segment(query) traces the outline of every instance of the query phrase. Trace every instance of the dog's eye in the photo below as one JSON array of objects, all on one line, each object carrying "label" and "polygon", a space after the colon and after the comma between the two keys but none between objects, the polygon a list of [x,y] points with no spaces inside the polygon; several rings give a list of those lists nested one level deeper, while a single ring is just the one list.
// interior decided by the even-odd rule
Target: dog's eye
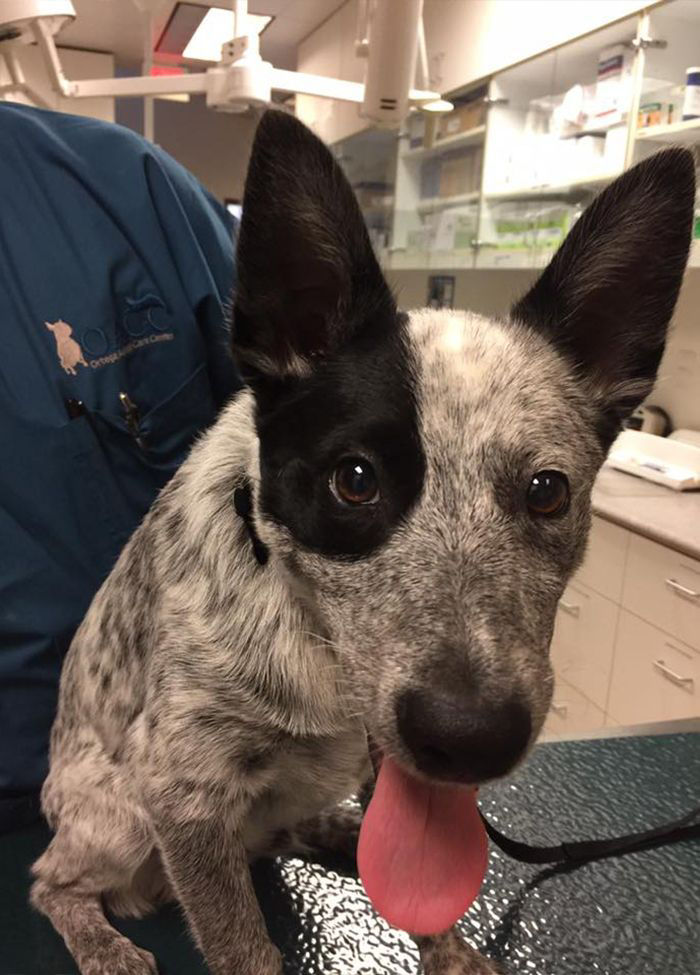
[{"label": "dog's eye", "polygon": [[527,505],[530,512],[536,515],[552,516],[563,512],[568,504],[569,498],[569,485],[566,476],[558,471],[550,470],[543,470],[535,474],[531,480],[527,493]]},{"label": "dog's eye", "polygon": [[331,487],[337,498],[348,505],[362,505],[374,503],[379,499],[379,490],[377,477],[371,464],[366,459],[359,457],[347,457],[338,464],[331,478]]}]

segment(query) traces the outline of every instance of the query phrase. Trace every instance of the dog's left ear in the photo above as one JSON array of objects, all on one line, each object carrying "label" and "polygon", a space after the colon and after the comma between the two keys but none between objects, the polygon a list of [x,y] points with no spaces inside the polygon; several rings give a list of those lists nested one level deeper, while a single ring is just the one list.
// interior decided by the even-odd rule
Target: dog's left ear
[{"label": "dog's left ear", "polygon": [[680,148],[663,151],[629,170],[608,187],[583,214],[531,291],[514,306],[510,317],[545,334],[573,365],[599,410],[599,434],[606,447],[614,440],[622,421],[651,391],[664,347],[667,328],[675,306],[688,256],[695,195],[694,161],[691,152]]},{"label": "dog's left ear", "polygon": [[246,379],[253,384],[267,377],[304,376],[311,371],[314,361],[339,349],[367,327],[383,327],[396,317],[395,303],[376,260],[357,201],[348,182],[329,150],[310,130],[292,116],[273,110],[265,113],[257,129],[247,175],[237,249],[237,280],[233,317],[233,353]]}]

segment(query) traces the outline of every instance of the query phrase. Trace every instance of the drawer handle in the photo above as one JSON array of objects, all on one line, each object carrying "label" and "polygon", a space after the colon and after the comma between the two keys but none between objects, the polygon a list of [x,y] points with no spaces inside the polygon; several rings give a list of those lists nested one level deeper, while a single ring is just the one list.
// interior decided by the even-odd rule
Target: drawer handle
[{"label": "drawer handle", "polygon": [[668,577],[665,581],[666,586],[674,592],[688,599],[700,599],[700,592],[691,589],[683,585],[674,579]]},{"label": "drawer handle", "polygon": [[690,677],[684,677],[678,674],[668,667],[663,660],[655,660],[652,666],[668,680],[675,685],[691,692],[691,694],[694,690],[694,679]]},{"label": "drawer handle", "polygon": [[560,600],[559,603],[560,608],[570,615],[574,617],[578,618],[580,614],[580,605],[566,602],[564,600]]},{"label": "drawer handle", "polygon": [[558,704],[553,702],[551,705],[551,709],[558,717],[566,718],[568,713],[568,705],[564,703]]}]

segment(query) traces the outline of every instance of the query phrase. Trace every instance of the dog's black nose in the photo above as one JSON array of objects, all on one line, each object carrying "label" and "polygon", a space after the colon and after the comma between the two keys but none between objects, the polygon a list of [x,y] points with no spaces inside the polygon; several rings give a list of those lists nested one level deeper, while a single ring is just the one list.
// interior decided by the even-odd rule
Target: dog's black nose
[{"label": "dog's black nose", "polygon": [[398,700],[396,710],[399,734],[411,753],[418,769],[429,776],[444,780],[474,783],[503,775],[509,771],[525,751],[531,735],[531,719],[527,707],[516,697],[496,704],[483,702],[474,691],[441,689],[437,690],[413,690],[404,692]]}]

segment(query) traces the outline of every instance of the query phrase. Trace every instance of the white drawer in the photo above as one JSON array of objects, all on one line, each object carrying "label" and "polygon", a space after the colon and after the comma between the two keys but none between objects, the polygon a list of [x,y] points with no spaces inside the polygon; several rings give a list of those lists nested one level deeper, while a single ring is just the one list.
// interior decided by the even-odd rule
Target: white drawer
[{"label": "white drawer", "polygon": [[623,609],[620,613],[607,711],[614,721],[624,725],[694,717],[700,715],[700,653]]},{"label": "white drawer", "polygon": [[622,600],[624,606],[633,612],[693,647],[700,648],[700,562],[682,555],[670,549],[639,536],[633,536],[630,545]]},{"label": "white drawer", "polygon": [[597,730],[605,726],[605,714],[590,701],[584,695],[561,679],[557,679],[552,705],[544,726],[542,736],[543,740],[560,737],[574,737],[579,734]]},{"label": "white drawer", "polygon": [[625,571],[625,564],[630,535],[629,531],[594,515],[585,557],[583,563],[575,575],[574,581],[581,583],[602,594],[614,602],[620,602]]},{"label": "white drawer", "polygon": [[601,709],[605,710],[612,666],[612,661],[619,606],[583,585],[570,584],[559,603],[551,651],[552,660],[556,675],[581,692]]}]

